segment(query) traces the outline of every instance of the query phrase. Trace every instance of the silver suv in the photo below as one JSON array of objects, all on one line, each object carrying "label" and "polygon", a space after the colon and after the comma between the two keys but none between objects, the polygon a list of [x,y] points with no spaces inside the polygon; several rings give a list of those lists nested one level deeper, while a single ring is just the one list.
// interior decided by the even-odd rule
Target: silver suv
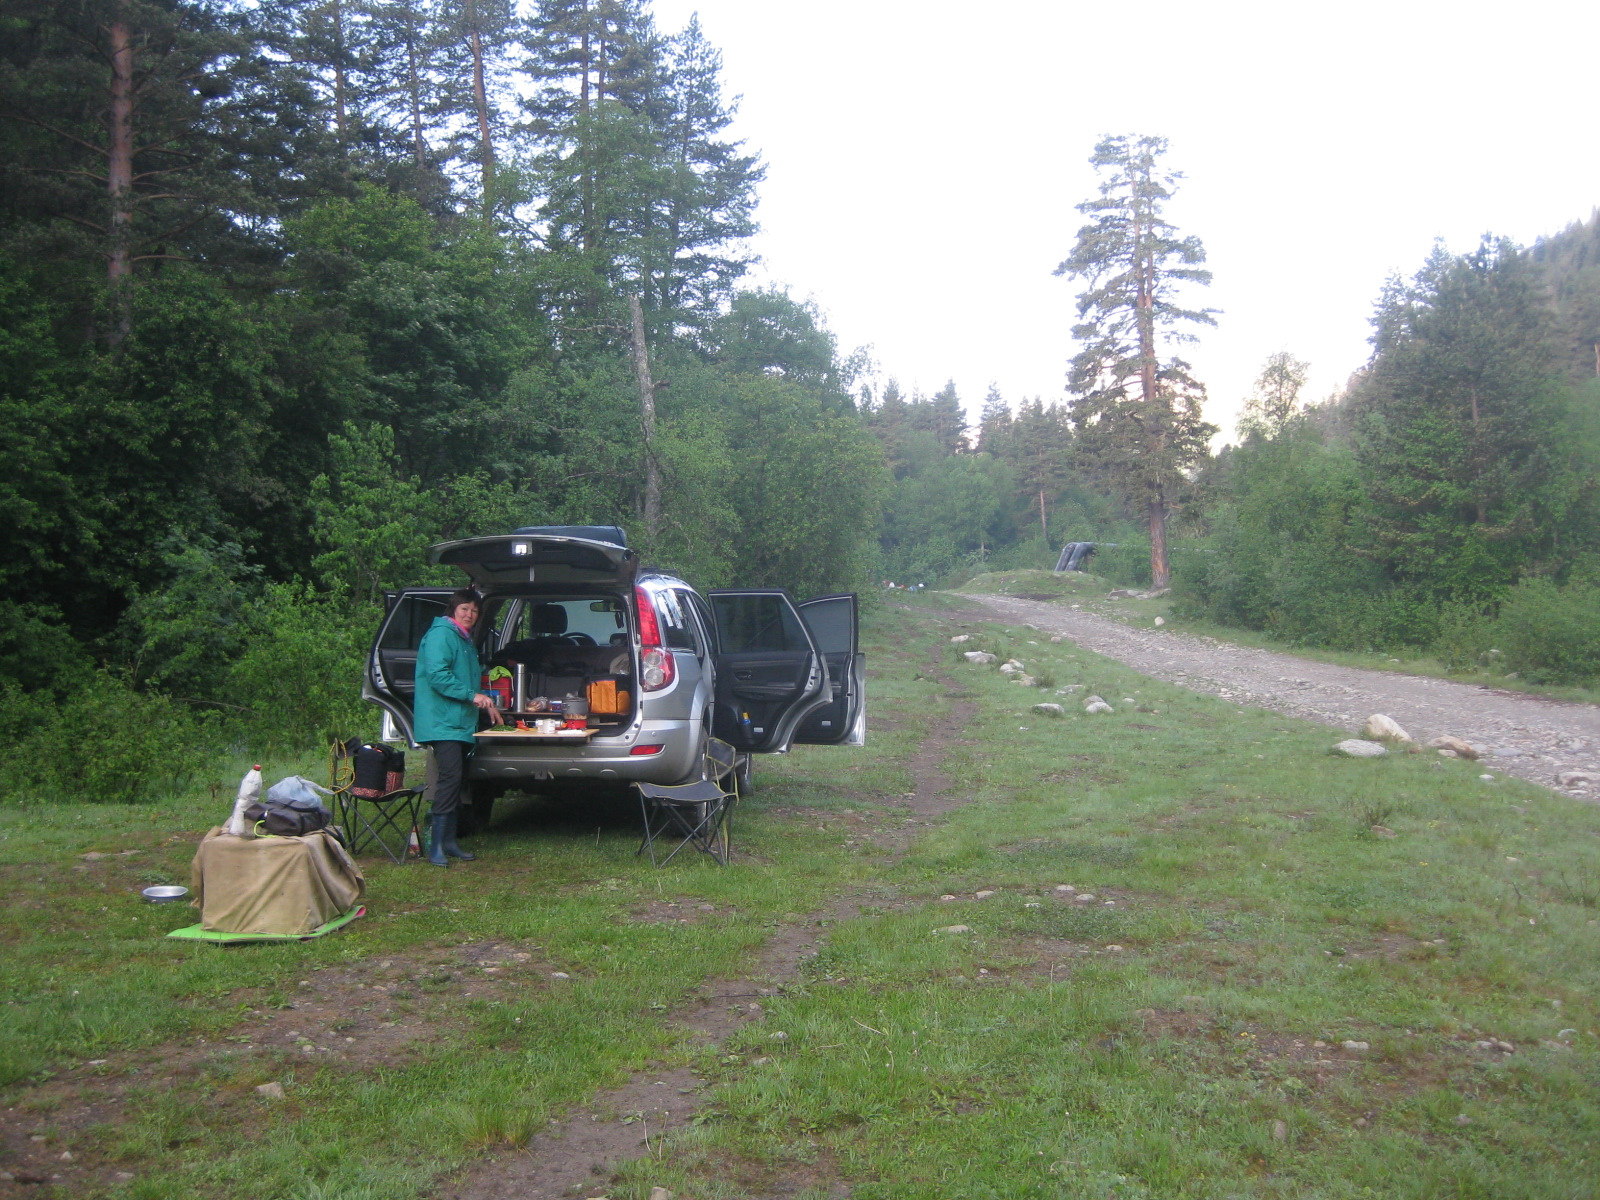
[{"label": "silver suv", "polygon": [[[521,685],[512,705],[528,711],[536,698],[606,697],[589,716],[590,731],[563,742],[531,734],[480,732],[469,770],[474,824],[483,824],[495,797],[507,789],[563,781],[675,783],[699,776],[706,737],[715,736],[736,746],[746,781],[750,754],[786,753],[793,743],[863,746],[865,738],[864,658],[859,651],[857,596],[830,595],[798,603],[780,588],[697,591],[678,577],[642,569],[619,527],[525,527],[510,535],[446,542],[432,548],[431,561],[461,568],[484,597],[475,637],[484,672]],[[444,613],[451,587],[428,587],[389,593],[387,613],[370,653],[362,695],[384,711],[383,739],[413,745],[411,720],[416,649],[434,618]]]}]

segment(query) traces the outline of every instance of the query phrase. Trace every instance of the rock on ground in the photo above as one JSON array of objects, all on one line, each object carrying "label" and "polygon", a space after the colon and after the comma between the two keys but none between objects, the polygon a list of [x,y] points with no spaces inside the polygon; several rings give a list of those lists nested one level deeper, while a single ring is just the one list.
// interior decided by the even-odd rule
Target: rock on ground
[{"label": "rock on ground", "polygon": [[1455,757],[1471,760],[1479,758],[1479,751],[1469,743],[1461,739],[1448,735],[1442,735],[1432,739],[1427,743],[1429,747],[1442,751],[1448,751],[1453,753]]},{"label": "rock on ground", "polygon": [[1368,718],[1361,731],[1361,737],[1376,741],[1392,741],[1408,743],[1414,740],[1406,730],[1390,717],[1381,713],[1375,713]]},{"label": "rock on ground", "polygon": [[1084,711],[1089,714],[1111,713],[1115,711],[1113,707],[1103,701],[1095,700],[1085,704]]},{"label": "rock on ground", "polygon": [[1333,748],[1336,753],[1353,758],[1374,758],[1386,755],[1388,751],[1384,746],[1375,742],[1357,739],[1349,739],[1339,743]]},{"label": "rock on ground", "polygon": [[1062,705],[1055,703],[1046,702],[1033,705],[1031,710],[1044,715],[1056,717],[1060,717],[1064,715],[1064,709]]},{"label": "rock on ground", "polygon": [[970,662],[977,664],[988,664],[996,662],[996,656],[992,653],[981,651],[964,652],[963,657]]},{"label": "rock on ground", "polygon": [[952,644],[963,644],[971,640],[971,635],[963,634],[954,636],[949,639]]}]

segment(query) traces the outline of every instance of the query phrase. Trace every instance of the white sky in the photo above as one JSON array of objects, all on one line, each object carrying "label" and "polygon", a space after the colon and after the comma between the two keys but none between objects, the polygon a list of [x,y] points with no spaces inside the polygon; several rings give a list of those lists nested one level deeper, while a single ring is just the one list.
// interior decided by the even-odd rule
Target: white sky
[{"label": "white sky", "polygon": [[1463,252],[1486,230],[1527,242],[1587,216],[1600,201],[1600,159],[1593,141],[1595,46],[1600,43],[1600,8],[1591,3],[1358,0],[1323,6],[1247,2],[1054,3],[1020,0],[993,9],[945,0],[653,0],[658,28],[675,32],[697,10],[709,40],[723,51],[726,93],[744,96],[736,131],[770,166],[760,205],[762,276],[820,304],[845,351],[870,343],[883,374],[930,393],[951,377],[973,413],[993,380],[1013,407],[1023,396],[1063,399],[1075,283],[1052,276],[1083,220],[1073,206],[1096,191],[1088,154],[1104,132],[1150,133],[1170,139],[1168,163],[1188,176],[1166,215],[1205,243],[1215,284],[1196,299],[1224,312],[1188,355],[1211,392],[1210,417],[1232,435],[1235,413],[1267,354],[1284,348],[1313,364],[1306,398],[1324,398],[1364,362],[1371,307],[1387,274],[1415,271],[1437,237]]}]

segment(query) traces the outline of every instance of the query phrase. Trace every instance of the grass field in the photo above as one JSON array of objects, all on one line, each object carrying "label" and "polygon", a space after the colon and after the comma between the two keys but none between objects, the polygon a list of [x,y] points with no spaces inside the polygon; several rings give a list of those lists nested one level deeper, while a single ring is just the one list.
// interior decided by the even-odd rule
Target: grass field
[{"label": "grass field", "polygon": [[[322,942],[225,950],[162,940],[193,912],[138,901],[146,882],[186,879],[194,843],[227,812],[229,787],[157,806],[9,809],[0,814],[6,1021],[0,1032],[0,1195],[387,1200],[426,1195],[468,1167],[481,1180],[554,1116],[593,1103],[639,1068],[693,1067],[701,1089],[699,1117],[580,1194],[641,1200],[655,1184],[695,1198],[1217,1197],[1588,1198],[1600,1173],[1600,954],[1600,811],[1515,781],[1481,782],[1471,764],[1402,754],[1371,762],[1330,758],[1328,730],[1163,685],[1074,647],[970,617],[934,596],[910,609],[882,608],[868,619],[872,733],[865,751],[810,749],[763,765],[735,830],[735,865],[680,860],[659,871],[634,856],[636,819],[622,802],[505,801],[477,862],[443,870],[368,862],[370,916]],[[713,1045],[677,1021],[713,981],[748,974],[764,946],[802,926],[821,933],[820,951]],[[1074,694],[1058,696],[964,662],[948,637],[964,631]],[[1115,704],[1116,714],[1083,716],[1076,700],[1092,690]],[[322,769],[310,760],[267,764],[270,776]],[[948,812],[907,821],[933,790]],[[1031,711],[1043,699],[1067,706],[1059,719]],[[275,1080],[286,1090],[280,1102],[254,1091]]]}]

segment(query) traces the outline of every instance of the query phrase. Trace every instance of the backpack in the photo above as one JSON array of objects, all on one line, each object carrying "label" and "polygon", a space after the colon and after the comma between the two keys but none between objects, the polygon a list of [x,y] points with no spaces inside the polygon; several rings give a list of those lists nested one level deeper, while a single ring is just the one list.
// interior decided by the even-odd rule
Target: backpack
[{"label": "backpack", "polygon": [[245,811],[245,820],[257,834],[290,837],[302,835],[329,827],[332,815],[322,804],[317,792],[324,790],[300,776],[292,776],[280,781],[269,789],[264,800],[249,805]]}]

